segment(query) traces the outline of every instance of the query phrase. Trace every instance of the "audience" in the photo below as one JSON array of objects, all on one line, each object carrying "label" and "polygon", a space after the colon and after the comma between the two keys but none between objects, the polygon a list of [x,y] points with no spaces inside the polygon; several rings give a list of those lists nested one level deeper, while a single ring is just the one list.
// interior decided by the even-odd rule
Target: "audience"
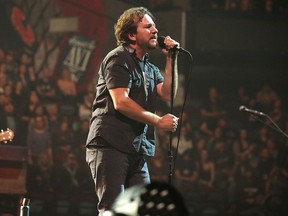
[{"label": "audience", "polygon": [[40,98],[43,103],[48,103],[54,101],[56,101],[56,84],[53,78],[52,77],[52,73],[48,66],[43,69],[41,76],[37,79],[35,86],[36,84],[36,90]]},{"label": "audience", "polygon": [[[173,155],[176,160],[174,176],[176,185],[190,206],[198,210],[208,203],[209,198],[213,198],[213,202],[223,206],[228,204],[227,213],[233,214],[236,210],[242,215],[252,215],[260,211],[272,216],[273,211],[277,212],[285,208],[284,203],[287,199],[288,189],[288,140],[277,133],[270,127],[275,127],[269,119],[242,113],[233,109],[242,105],[267,113],[278,126],[288,133],[287,102],[272,86],[265,84],[253,91],[249,91],[247,86],[239,84],[232,92],[220,92],[218,86],[211,86],[207,88],[207,96],[203,98],[197,98],[198,104],[181,115],[181,126],[172,138]],[[15,132],[14,145],[24,146],[28,148],[29,158],[27,181],[28,194],[39,193],[93,193],[93,186],[88,168],[85,162],[85,142],[88,131],[92,105],[95,95],[95,86],[91,83],[87,84],[87,89],[82,92],[78,92],[76,83],[73,79],[69,70],[65,69],[54,77],[50,68],[46,65],[40,73],[36,74],[29,55],[23,52],[17,60],[15,53],[1,49],[0,70],[0,129],[10,128]],[[157,129],[156,134],[157,149],[155,157],[148,160],[151,170],[151,180],[168,180],[168,160],[169,134]],[[209,7],[214,10],[222,9],[250,12],[254,10],[256,1],[243,0],[241,1],[205,1],[201,7]],[[271,0],[261,2],[264,11],[271,13],[276,10],[287,12],[287,5]],[[161,115],[163,111],[160,107],[157,112]],[[231,103],[224,103],[228,99]],[[180,137],[178,142],[178,132]],[[262,123],[258,124],[259,119]]]},{"label": "audience", "polygon": [[63,119],[60,123],[58,128],[54,135],[53,140],[53,147],[55,160],[56,160],[58,164],[60,162],[61,164],[63,160],[67,155],[67,154],[71,152],[73,147],[74,137],[73,132],[71,128],[71,124],[69,123],[67,119]]},{"label": "audience", "polygon": [[52,149],[52,138],[50,133],[48,129],[47,121],[43,115],[39,115],[32,118],[30,127],[28,128],[27,137],[28,158],[28,163],[33,164],[37,163],[38,157],[39,155],[43,153],[47,153],[51,162],[53,160]]},{"label": "audience", "polygon": [[57,81],[57,86],[59,90],[59,92],[61,99],[67,99],[67,100],[71,99],[75,97],[77,93],[76,88],[76,84],[74,80],[72,79],[72,75],[70,71],[68,69],[64,69],[61,73],[61,74],[59,78]]},{"label": "audience", "polygon": [[[149,1],[145,2],[146,6],[155,10],[167,10],[173,8],[175,9],[178,8],[188,11],[207,11],[211,12],[215,11],[247,13],[252,14],[250,13],[259,14],[288,14],[288,6],[287,1],[275,0],[197,0],[165,0],[151,0]],[[144,1],[134,0],[122,0],[130,3],[132,2],[135,4],[144,4]]]},{"label": "audience", "polygon": [[35,164],[30,164],[27,175],[27,188],[29,191],[48,192],[54,192],[55,190],[54,185],[55,185],[54,181],[54,177],[53,164],[48,153],[47,152],[43,152],[37,156],[37,160]]},{"label": "audience", "polygon": [[203,190],[204,192],[213,188],[215,183],[216,177],[215,163],[209,158],[209,153],[207,149],[203,149],[200,153],[200,157],[196,164],[198,176],[198,181],[201,186],[203,186]]}]

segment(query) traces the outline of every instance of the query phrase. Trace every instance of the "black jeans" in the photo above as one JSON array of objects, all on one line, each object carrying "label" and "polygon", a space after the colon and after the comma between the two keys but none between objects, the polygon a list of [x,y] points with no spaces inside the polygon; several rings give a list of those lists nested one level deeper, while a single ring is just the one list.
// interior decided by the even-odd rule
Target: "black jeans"
[{"label": "black jeans", "polygon": [[95,190],[99,201],[97,207],[98,207],[99,215],[102,215],[104,211],[110,210],[114,202],[118,195],[124,191],[124,189],[138,184],[150,184],[150,177],[146,161],[144,155],[129,155],[121,152],[113,148],[103,148],[89,147],[86,151],[86,160],[90,168],[91,172],[95,185]]}]

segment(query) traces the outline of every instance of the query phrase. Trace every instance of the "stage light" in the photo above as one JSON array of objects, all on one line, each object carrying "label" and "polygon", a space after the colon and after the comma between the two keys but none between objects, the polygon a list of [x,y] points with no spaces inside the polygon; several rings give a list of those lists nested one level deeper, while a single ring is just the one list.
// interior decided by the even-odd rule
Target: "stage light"
[{"label": "stage light", "polygon": [[157,216],[155,215],[164,216],[170,215],[177,216],[189,216],[188,211],[186,206],[182,197],[175,188],[168,184],[163,182],[152,182],[151,184],[145,185],[137,185],[130,188],[126,189],[124,193],[120,194],[115,201],[112,208],[111,212],[107,213],[107,215],[128,216]]}]

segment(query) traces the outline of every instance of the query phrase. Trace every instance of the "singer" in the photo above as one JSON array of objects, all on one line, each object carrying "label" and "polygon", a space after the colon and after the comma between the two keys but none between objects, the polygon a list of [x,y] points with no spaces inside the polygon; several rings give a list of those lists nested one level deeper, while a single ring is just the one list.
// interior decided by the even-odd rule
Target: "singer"
[{"label": "singer", "polygon": [[[155,148],[154,129],[157,128],[168,131],[173,132],[177,129],[178,121],[178,117],[168,113],[162,116],[155,115],[155,107],[157,98],[168,101],[171,97],[172,66],[174,47],[180,44],[168,36],[164,38],[165,47],[161,50],[166,57],[165,74],[162,76],[158,67],[149,62],[147,51],[152,50],[158,47],[157,38],[158,31],[155,25],[153,15],[145,8],[141,7],[137,7],[126,10],[119,18],[114,27],[118,47],[109,52],[100,65],[98,82],[96,88],[96,96],[92,107],[93,111],[86,146],[86,160],[90,168],[95,185],[96,193],[99,201],[97,207],[98,207],[99,215],[103,215],[105,211],[111,210],[111,207],[117,196],[126,188],[137,184],[150,183],[150,178],[146,160],[146,156],[154,156]],[[175,65],[174,73],[175,81],[174,92],[176,95],[177,85],[177,57],[178,53],[175,53]]]}]

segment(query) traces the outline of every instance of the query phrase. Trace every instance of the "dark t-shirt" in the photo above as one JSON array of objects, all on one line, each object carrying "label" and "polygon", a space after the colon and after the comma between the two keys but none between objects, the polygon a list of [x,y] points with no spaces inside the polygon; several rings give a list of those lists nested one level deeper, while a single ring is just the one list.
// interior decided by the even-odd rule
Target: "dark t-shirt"
[{"label": "dark t-shirt", "polygon": [[[147,57],[141,64],[135,55],[135,50],[128,47],[119,46],[107,55],[100,66],[98,83],[96,87],[96,97],[93,104],[92,111],[93,111],[90,124],[90,128],[86,145],[97,145],[97,142],[93,142],[97,137],[101,137],[113,147],[123,152],[131,154],[137,153],[151,156],[154,155],[155,148],[154,141],[154,129],[145,124],[133,120],[123,115],[114,109],[113,102],[108,90],[115,88],[130,88],[129,97],[145,109],[151,112],[155,112],[157,96],[157,85],[164,80],[158,68],[152,64],[148,62]],[[145,79],[143,76],[143,70],[145,73]],[[144,88],[145,82],[146,84],[146,88]]]}]

